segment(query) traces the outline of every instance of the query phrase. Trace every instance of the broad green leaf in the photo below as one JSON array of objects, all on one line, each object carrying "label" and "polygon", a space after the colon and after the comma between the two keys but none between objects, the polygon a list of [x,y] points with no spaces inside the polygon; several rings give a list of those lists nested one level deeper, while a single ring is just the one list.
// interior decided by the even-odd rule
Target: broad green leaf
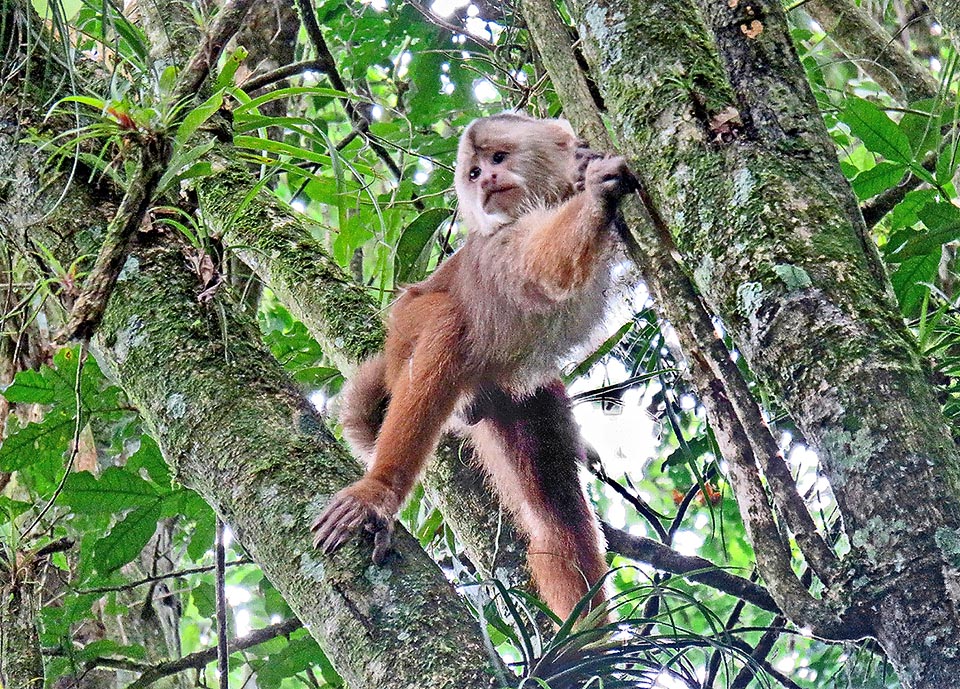
[{"label": "broad green leaf", "polygon": [[334,259],[343,267],[348,266],[354,251],[375,236],[369,225],[361,214],[355,214],[349,218],[345,226],[341,227],[332,247]]},{"label": "broad green leaf", "polygon": [[911,162],[914,157],[908,138],[892,119],[874,103],[851,95],[847,100],[841,113],[840,118],[863,143],[870,151],[880,154],[889,160],[905,163]]},{"label": "broad green leaf", "polygon": [[910,104],[910,110],[904,113],[898,126],[908,138],[916,159],[922,159],[928,152],[938,150],[941,142],[941,118],[937,112],[940,105],[937,99],[925,99]]},{"label": "broad green leaf", "polygon": [[48,412],[40,423],[31,423],[7,436],[0,447],[0,471],[9,472],[21,470],[33,464],[44,461],[54,462],[62,459],[74,434],[76,422],[74,418],[66,415],[61,411],[55,409]]},{"label": "broad green leaf", "polygon": [[14,500],[6,496],[0,495],[0,524],[2,524],[15,519],[33,507],[32,503]]},{"label": "broad green leaf", "polygon": [[852,186],[858,198],[862,200],[871,198],[897,185],[906,173],[906,166],[901,163],[883,161],[873,167],[858,174],[852,181]]},{"label": "broad green leaf", "polygon": [[950,144],[952,145],[945,146],[938,157],[937,161],[935,174],[937,182],[942,185],[948,184],[952,180],[960,161],[960,153],[957,149],[957,141]]},{"label": "broad green leaf", "polygon": [[127,461],[125,469],[130,473],[137,474],[143,468],[155,484],[167,489],[170,485],[170,471],[155,440],[151,436],[143,434],[140,438],[140,447]]},{"label": "broad green leaf", "polygon": [[257,670],[258,685],[264,689],[279,689],[282,680],[295,675],[313,666],[317,659],[323,657],[323,653],[313,638],[307,635],[300,638],[291,640],[289,644],[279,652],[270,655]]},{"label": "broad green leaf", "polygon": [[156,500],[133,510],[115,525],[106,536],[97,542],[92,556],[95,569],[102,574],[109,574],[135,559],[140,553],[154,534],[160,517],[160,501]]},{"label": "broad green leaf", "polygon": [[117,513],[129,509],[157,503],[159,493],[152,485],[137,475],[119,467],[108,467],[99,479],[86,471],[74,473],[68,476],[59,500],[63,504],[70,506],[74,511],[90,513]]},{"label": "broad green leaf", "polygon": [[[426,269],[426,260],[429,256],[427,248],[438,229],[451,214],[450,209],[440,208],[434,208],[423,212],[403,230],[397,246],[394,262],[394,278],[397,283],[406,283],[419,281],[424,277]],[[428,256],[424,258],[426,252]]]},{"label": "broad green leaf", "polygon": [[937,197],[938,193],[935,189],[919,189],[908,192],[900,203],[895,206],[886,219],[890,226],[891,230],[895,230],[913,225],[919,221],[918,212]]},{"label": "broad green leaf", "polygon": [[910,317],[916,314],[924,298],[929,292],[929,286],[936,276],[940,260],[940,250],[924,256],[916,256],[909,258],[902,263],[896,272],[891,275],[891,281],[901,306],[901,311],[905,316]]}]

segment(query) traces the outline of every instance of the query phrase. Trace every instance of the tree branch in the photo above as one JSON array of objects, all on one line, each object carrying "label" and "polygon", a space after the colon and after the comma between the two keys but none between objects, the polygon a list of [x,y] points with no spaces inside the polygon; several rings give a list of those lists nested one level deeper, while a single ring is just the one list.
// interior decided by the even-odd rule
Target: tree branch
[{"label": "tree branch", "polygon": [[839,49],[888,93],[904,104],[935,96],[939,89],[939,83],[929,70],[924,68],[904,46],[893,37],[864,9],[849,0],[810,0],[802,6],[824,29]]},{"label": "tree branch", "polygon": [[[126,257],[131,237],[141,225],[158,183],[165,171],[172,154],[172,146],[165,132],[147,133],[140,141],[138,166],[115,216],[109,225],[98,256],[72,309],[65,331],[66,339],[89,339],[100,323]],[[225,44],[240,28],[243,19],[254,0],[226,0],[209,32],[198,46],[179,77],[172,95],[178,113],[174,120],[175,125],[187,111],[186,102],[192,101],[219,57]]]},{"label": "tree branch", "polygon": [[[716,336],[714,326],[694,287],[674,257],[675,250],[669,230],[646,191],[641,189],[638,202],[626,202],[623,210],[634,235],[624,237],[629,255],[640,269],[658,305],[677,330],[691,365],[691,382],[705,406],[728,463],[745,525],[754,538],[759,566],[777,602],[792,613],[834,627],[834,622],[825,618],[823,606],[808,593],[793,574],[790,553],[771,514],[756,466],[756,458],[762,458],[775,501],[807,559],[821,578],[830,582],[837,558],[817,530],[797,491],[791,475],[750,391],[720,339]],[[540,19],[529,26],[535,43],[553,45],[554,58],[548,66],[564,104],[572,101],[586,88],[585,79],[572,55],[572,45],[563,46],[563,38],[570,40],[555,8],[542,0],[522,0],[523,13]],[[597,110],[575,112],[574,126],[594,132],[604,132],[603,147],[612,148]],[[569,92],[558,89],[577,73],[585,84]],[[549,12],[553,20],[543,19]],[[554,70],[567,76],[554,75]]]},{"label": "tree branch", "polygon": [[623,556],[646,563],[659,570],[673,574],[701,583],[750,603],[770,612],[779,613],[780,609],[766,589],[744,578],[731,574],[704,558],[682,555],[669,547],[649,538],[630,534],[603,521],[602,526],[610,550]]},{"label": "tree branch", "polygon": [[[178,659],[161,663],[143,670],[141,676],[127,687],[127,689],[141,689],[165,677],[190,669],[200,669],[217,660],[218,646],[214,646],[203,650],[195,652]],[[280,622],[254,631],[242,638],[231,641],[227,647],[227,653],[230,654],[250,648],[280,636],[287,636],[303,626],[300,620],[296,618],[291,618]],[[90,662],[91,667],[102,664],[100,658]]]}]

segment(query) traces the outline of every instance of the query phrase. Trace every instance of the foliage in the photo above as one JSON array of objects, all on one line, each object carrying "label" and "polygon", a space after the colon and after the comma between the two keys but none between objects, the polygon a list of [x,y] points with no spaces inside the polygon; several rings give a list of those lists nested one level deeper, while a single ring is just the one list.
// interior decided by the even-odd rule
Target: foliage
[{"label": "foliage", "polygon": [[[209,235],[191,203],[190,179],[216,174],[218,136],[226,119],[232,146],[277,197],[316,222],[316,234],[338,262],[387,304],[398,285],[423,278],[450,254],[459,234],[451,189],[456,133],[473,118],[512,106],[551,116],[560,108],[517,19],[506,6],[492,22],[470,15],[462,35],[430,22],[412,3],[320,1],[315,9],[348,90],[335,89],[319,72],[305,71],[272,91],[246,93],[244,81],[257,66],[241,47],[224,58],[209,94],[185,114],[169,97],[177,73],[171,66],[156,74],[143,28],[112,4],[84,0],[69,6],[36,4],[69,19],[73,59],[106,75],[103,93],[74,93],[51,106],[47,129],[32,133],[52,163],[77,168],[89,179],[121,190],[130,178],[132,148],[146,134],[168,135],[175,149],[152,219],[175,230],[226,275],[232,251]],[[78,675],[109,660],[156,661],[145,642],[125,643],[117,628],[89,632],[106,618],[133,620],[140,606],[174,596],[180,609],[179,650],[186,655],[212,644],[215,636],[212,561],[215,514],[197,495],[177,484],[154,441],[118,388],[105,379],[94,359],[74,346],[51,353],[49,333],[36,323],[62,319],[47,297],[71,286],[76,266],[40,274],[18,263],[9,282],[30,282],[9,312],[11,341],[46,335],[46,343],[2,392],[12,407],[0,449],[0,472],[11,479],[0,499],[0,533],[7,558],[69,537],[76,545],[52,558],[62,585],[41,610],[42,643],[50,652],[48,679]],[[802,687],[894,687],[896,681],[868,645],[841,649],[792,633],[779,637],[765,667],[749,657],[774,616],[714,590],[614,557],[610,583],[629,618],[621,627],[574,628],[568,623],[550,640],[530,635],[525,626],[535,601],[478,581],[440,514],[419,491],[402,513],[405,522],[474,602],[492,645],[513,671],[503,681],[525,686],[698,686],[708,675],[716,687],[732,685],[739,672],[757,673],[754,686],[766,686],[771,665]],[[956,58],[944,41],[918,37],[915,52],[937,62],[943,86],[933,98],[900,104],[836,51],[800,10],[794,11],[794,38],[853,190],[867,208],[909,186],[871,228],[903,311],[942,386],[947,417],[960,420],[960,337],[954,264],[960,224],[955,175],[958,164],[957,109],[953,80]],[[753,554],[725,482],[716,444],[668,346],[670,339],[642,289],[613,317],[604,343],[569,366],[568,377],[586,437],[600,450],[590,493],[604,519],[634,535],[648,536],[749,577]],[[231,681],[240,684],[253,672],[260,687],[340,687],[343,683],[313,639],[301,629],[231,656]],[[255,303],[264,340],[278,360],[319,404],[340,387],[342,375],[300,322],[268,291]],[[232,546],[226,584],[231,598],[229,634],[242,634],[292,616],[292,611],[238,546]],[[829,531],[837,520],[832,498],[818,479],[816,459],[756,385],[807,497],[819,504],[819,523]],[[162,547],[169,568],[161,569],[150,553]],[[367,128],[343,108],[345,100],[366,118]],[[313,47],[299,43],[300,58],[313,57]],[[213,666],[205,666],[201,681],[213,681]]]}]

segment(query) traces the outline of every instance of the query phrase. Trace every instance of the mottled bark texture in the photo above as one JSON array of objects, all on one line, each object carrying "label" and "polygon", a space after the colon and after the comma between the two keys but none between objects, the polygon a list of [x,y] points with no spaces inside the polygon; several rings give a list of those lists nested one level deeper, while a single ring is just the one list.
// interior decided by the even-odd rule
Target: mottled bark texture
[{"label": "mottled bark texture", "polygon": [[[712,317],[705,309],[689,278],[675,259],[673,241],[659,211],[653,206],[646,191],[641,188],[639,199],[627,199],[620,209],[633,234],[622,232],[628,254],[635,261],[656,301],[656,308],[674,324],[689,366],[688,374],[693,387],[703,403],[720,448],[729,465],[728,476],[736,492],[744,526],[754,546],[758,566],[780,608],[819,634],[845,637],[860,634],[857,622],[844,614],[848,606],[841,595],[832,595],[819,602],[813,598],[792,570],[792,556],[785,537],[789,529],[814,572],[828,585],[837,578],[837,559],[815,527],[767,424],[724,344],[715,335]],[[553,83],[564,103],[580,98],[587,85],[570,89],[569,84],[586,79],[573,56],[573,45],[553,6],[547,0],[522,0],[524,16],[538,18],[527,26],[541,53],[552,52],[546,63],[550,72],[564,75]],[[603,129],[599,111],[581,104],[564,110],[579,131],[602,133],[598,142],[605,151],[614,148]],[[782,530],[774,520],[757,466],[761,464],[781,518]]]},{"label": "mottled bark texture", "polygon": [[[818,452],[835,492],[853,550],[845,561],[846,587],[855,614],[883,646],[906,687],[953,687],[960,667],[960,630],[957,625],[960,561],[958,456],[912,339],[904,327],[885,276],[789,40],[779,5],[760,2],[687,3],[681,0],[574,3],[574,14],[623,152],[645,180],[708,306],[722,318],[752,368],[783,404]],[[721,136],[713,116],[736,109],[741,119],[730,141]]]}]

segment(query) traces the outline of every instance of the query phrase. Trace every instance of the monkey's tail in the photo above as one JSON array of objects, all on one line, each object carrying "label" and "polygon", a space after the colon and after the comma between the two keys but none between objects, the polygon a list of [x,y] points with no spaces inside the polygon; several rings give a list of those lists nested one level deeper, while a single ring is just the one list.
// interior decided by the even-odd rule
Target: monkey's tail
[{"label": "monkey's tail", "polygon": [[386,412],[389,395],[385,380],[386,364],[384,354],[378,354],[362,363],[340,393],[341,400],[339,416],[344,436],[357,456],[366,462],[372,458],[378,433]]}]

